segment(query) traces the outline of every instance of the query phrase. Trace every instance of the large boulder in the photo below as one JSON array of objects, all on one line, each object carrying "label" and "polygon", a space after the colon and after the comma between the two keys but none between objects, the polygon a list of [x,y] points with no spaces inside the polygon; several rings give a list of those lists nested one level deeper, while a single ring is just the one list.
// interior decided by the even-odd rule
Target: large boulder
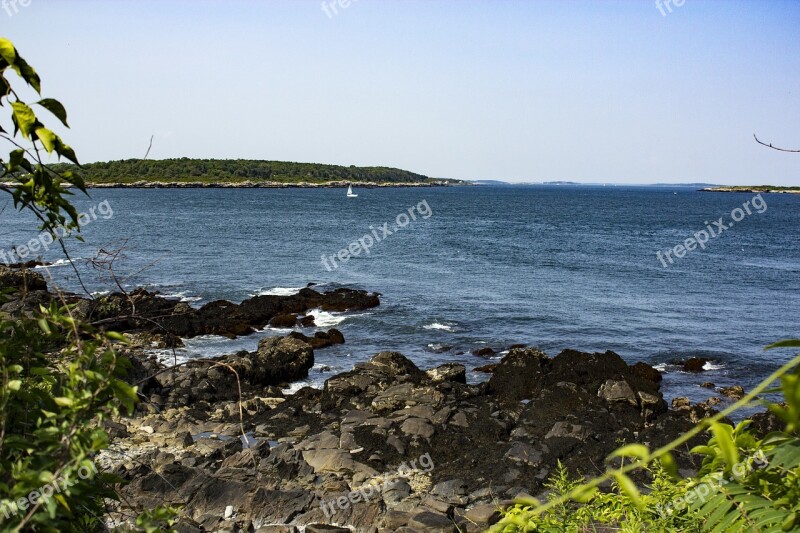
[{"label": "large boulder", "polygon": [[24,269],[20,270],[16,269],[12,269],[4,266],[0,266],[0,290],[7,289],[11,289],[14,291],[23,291],[27,292],[47,289],[47,283],[42,275],[31,270]]},{"label": "large boulder", "polygon": [[300,340],[290,337],[268,337],[259,341],[258,350],[251,355],[253,366],[249,377],[252,384],[266,386],[295,381],[307,377],[314,363],[314,355],[313,348],[308,344]]}]

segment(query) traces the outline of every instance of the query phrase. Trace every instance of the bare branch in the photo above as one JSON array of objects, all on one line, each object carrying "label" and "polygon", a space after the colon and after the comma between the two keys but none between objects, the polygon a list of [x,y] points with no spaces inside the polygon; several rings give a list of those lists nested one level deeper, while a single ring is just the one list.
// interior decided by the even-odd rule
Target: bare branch
[{"label": "bare branch", "polygon": [[790,149],[786,149],[773,146],[771,143],[769,144],[763,142],[757,138],[756,134],[754,134],[754,139],[755,137],[756,142],[762,145],[778,151],[796,153],[800,153],[800,150]]}]

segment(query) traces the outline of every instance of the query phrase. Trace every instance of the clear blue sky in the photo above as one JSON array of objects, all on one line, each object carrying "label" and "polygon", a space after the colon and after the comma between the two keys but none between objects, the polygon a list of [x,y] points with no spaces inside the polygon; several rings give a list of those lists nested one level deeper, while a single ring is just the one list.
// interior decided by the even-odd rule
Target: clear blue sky
[{"label": "clear blue sky", "polygon": [[151,133],[156,135],[151,157],[248,158],[399,167],[433,176],[514,181],[561,180],[628,183],[677,182],[800,185],[800,154],[784,154],[755,145],[753,133],[776,144],[800,149],[800,1],[731,2],[691,0],[659,10],[654,1],[602,2],[482,0],[358,0],[328,17],[318,0],[235,1],[175,0],[82,1],[31,0],[27,7],[0,9],[0,35],[10,38],[44,78],[44,94],[62,100],[70,113],[72,129],[65,137],[85,162],[144,156]]}]

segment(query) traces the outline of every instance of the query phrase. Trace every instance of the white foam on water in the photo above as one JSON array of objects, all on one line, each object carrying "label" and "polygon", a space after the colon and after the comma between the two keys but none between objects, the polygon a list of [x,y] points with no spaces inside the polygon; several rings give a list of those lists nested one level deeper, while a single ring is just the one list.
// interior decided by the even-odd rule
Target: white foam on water
[{"label": "white foam on water", "polygon": [[707,371],[720,370],[724,368],[723,364],[714,363],[709,361],[704,364],[703,369],[703,370]]},{"label": "white foam on water", "polygon": [[52,268],[70,265],[71,264],[82,258],[73,258],[72,261],[65,259],[59,259],[52,264],[33,267],[36,269]]},{"label": "white foam on water", "polygon": [[181,302],[186,303],[196,302],[202,300],[202,297],[196,296],[190,296],[187,291],[183,291],[179,292],[166,294],[160,294],[161,297],[168,299],[177,299]]},{"label": "white foam on water", "polygon": [[453,327],[449,325],[443,324],[436,322],[433,323],[428,325],[423,326],[423,329],[430,330],[436,330],[453,331]]},{"label": "white foam on water", "polygon": [[323,311],[319,309],[312,309],[306,314],[313,316],[316,326],[321,328],[337,326],[348,318],[355,316],[361,316],[359,315],[344,315],[340,313],[334,313]]},{"label": "white foam on water", "polygon": [[276,287],[268,289],[263,289],[254,294],[256,296],[291,296],[297,294],[303,288],[279,287]]}]

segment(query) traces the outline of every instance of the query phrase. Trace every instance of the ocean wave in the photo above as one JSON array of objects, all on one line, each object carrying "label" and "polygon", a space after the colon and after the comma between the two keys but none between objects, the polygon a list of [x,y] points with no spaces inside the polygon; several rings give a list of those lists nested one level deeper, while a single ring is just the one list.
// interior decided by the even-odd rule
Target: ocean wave
[{"label": "ocean wave", "polygon": [[263,289],[254,294],[254,296],[291,296],[297,294],[303,288],[281,287],[276,287],[268,289]]},{"label": "ocean wave", "polygon": [[82,258],[73,258],[72,261],[65,259],[59,259],[51,264],[46,265],[42,265],[34,267],[36,269],[51,268],[65,266],[69,265],[81,259]]},{"label": "ocean wave", "polygon": [[720,370],[724,368],[724,364],[711,362],[712,361],[709,361],[704,364],[703,369],[703,370],[708,371]]},{"label": "ocean wave", "polygon": [[423,326],[423,329],[430,330],[437,330],[450,331],[450,332],[454,331],[453,326],[436,322],[428,325]]},{"label": "ocean wave", "polygon": [[306,314],[313,316],[316,326],[321,328],[337,326],[348,318],[360,315],[345,315],[338,313],[334,313],[323,311],[319,309],[312,309]]},{"label": "ocean wave", "polygon": [[177,299],[181,302],[185,303],[189,303],[196,302],[202,300],[202,297],[198,296],[190,296],[188,291],[183,291],[179,292],[164,294],[160,294],[160,296],[166,299]]}]

